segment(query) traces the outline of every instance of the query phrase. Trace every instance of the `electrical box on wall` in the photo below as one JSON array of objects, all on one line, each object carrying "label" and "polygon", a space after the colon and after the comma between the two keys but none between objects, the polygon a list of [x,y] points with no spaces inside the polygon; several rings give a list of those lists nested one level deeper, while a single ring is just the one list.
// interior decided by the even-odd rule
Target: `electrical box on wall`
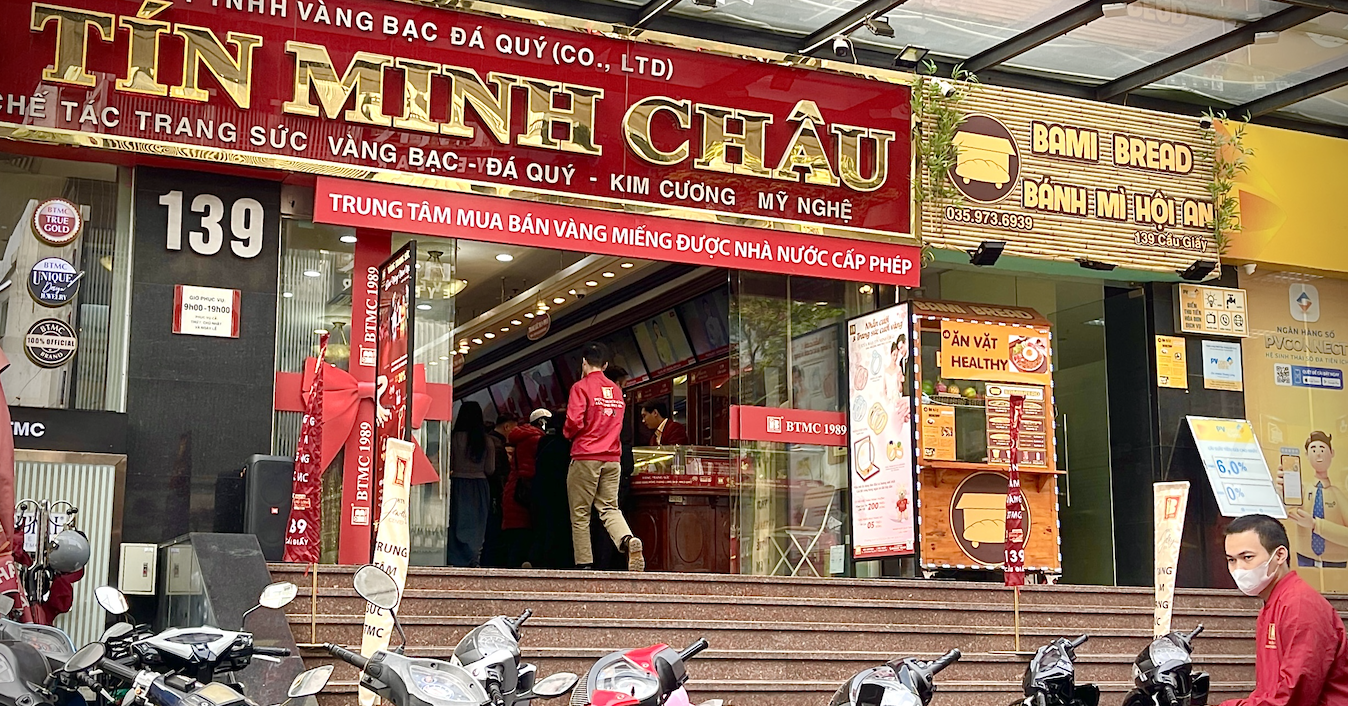
[{"label": "electrical box on wall", "polygon": [[154,595],[157,557],[157,545],[146,543],[121,543],[119,589],[126,595]]}]

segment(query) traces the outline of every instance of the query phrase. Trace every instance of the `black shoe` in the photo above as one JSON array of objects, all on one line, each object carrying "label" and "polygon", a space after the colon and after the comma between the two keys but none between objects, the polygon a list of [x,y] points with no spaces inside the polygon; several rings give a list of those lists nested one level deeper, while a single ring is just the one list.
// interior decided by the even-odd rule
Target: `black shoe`
[{"label": "black shoe", "polygon": [[584,570],[588,571],[590,570],[594,570],[593,564],[580,564],[575,567],[578,570]]}]

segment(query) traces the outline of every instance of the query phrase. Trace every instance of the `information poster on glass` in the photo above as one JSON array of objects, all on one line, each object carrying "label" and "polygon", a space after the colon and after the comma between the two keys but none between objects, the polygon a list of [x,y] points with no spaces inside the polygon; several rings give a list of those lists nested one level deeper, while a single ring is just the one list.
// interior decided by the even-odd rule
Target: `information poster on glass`
[{"label": "information poster on glass", "polygon": [[915,549],[914,479],[912,402],[908,377],[911,336],[907,303],[848,321],[849,438],[853,555],[858,560],[913,554]]},{"label": "information poster on glass", "polygon": [[1288,517],[1251,426],[1247,420],[1188,416],[1187,420],[1222,515],[1226,517],[1237,517],[1248,514],[1263,514],[1282,519]]}]

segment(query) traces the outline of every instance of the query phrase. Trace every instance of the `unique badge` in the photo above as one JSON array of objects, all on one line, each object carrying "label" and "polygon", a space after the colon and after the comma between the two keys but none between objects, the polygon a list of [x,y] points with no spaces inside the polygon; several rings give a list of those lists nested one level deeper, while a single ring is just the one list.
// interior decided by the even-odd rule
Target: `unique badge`
[{"label": "unique badge", "polygon": [[37,321],[29,329],[25,337],[25,351],[32,362],[40,367],[49,368],[60,367],[72,359],[77,349],[77,338],[74,330],[69,324],[59,319],[50,318]]},{"label": "unique badge", "polygon": [[33,223],[33,230],[36,237],[50,245],[59,247],[69,244],[79,236],[83,227],[83,220],[78,207],[66,200],[57,198],[42,202],[34,212]]},{"label": "unique badge", "polygon": [[59,257],[49,257],[38,261],[31,269],[28,282],[28,290],[35,301],[46,307],[58,307],[66,304],[74,299],[78,291],[81,275],[71,263]]}]

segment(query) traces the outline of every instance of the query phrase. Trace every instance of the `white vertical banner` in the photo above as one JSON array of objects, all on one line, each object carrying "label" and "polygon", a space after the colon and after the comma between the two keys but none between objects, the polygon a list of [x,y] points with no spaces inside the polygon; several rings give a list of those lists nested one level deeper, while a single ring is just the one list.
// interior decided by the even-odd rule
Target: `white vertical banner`
[{"label": "white vertical banner", "polygon": [[[386,441],[385,463],[382,484],[382,503],[372,563],[386,572],[396,581],[400,597],[404,589],[409,557],[409,493],[414,447],[411,442],[391,438]],[[393,616],[388,612],[367,603],[361,650],[363,656],[369,657],[379,650],[387,649],[394,626]],[[359,689],[359,702],[361,706],[373,706],[377,701],[377,695],[364,689]]]},{"label": "white vertical banner", "polygon": [[1179,482],[1154,483],[1155,591],[1155,607],[1154,636],[1160,636],[1171,632],[1176,573],[1190,486],[1189,482]]}]

